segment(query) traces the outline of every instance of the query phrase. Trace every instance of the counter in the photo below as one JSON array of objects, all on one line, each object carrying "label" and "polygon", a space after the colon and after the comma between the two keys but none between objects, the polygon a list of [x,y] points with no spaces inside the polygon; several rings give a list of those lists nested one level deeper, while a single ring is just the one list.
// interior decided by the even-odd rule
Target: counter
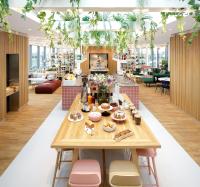
[{"label": "counter", "polygon": [[[63,80],[62,85],[62,109],[65,110],[69,109],[71,105],[77,94],[81,93],[82,89],[82,82],[81,78],[79,78],[75,80]],[[135,83],[129,79],[125,79],[123,76],[117,75],[119,76],[116,76],[117,83],[119,86],[119,91],[122,95],[123,93],[127,94],[138,110],[139,108],[139,88],[138,84]]]},{"label": "counter", "polygon": [[129,79],[123,77],[125,76],[122,76],[118,75],[117,78],[117,82],[119,86],[119,91],[122,95],[124,93],[128,95],[131,100],[134,104],[137,109],[139,109],[139,87],[137,83],[133,83],[135,82]]},{"label": "counter", "polygon": [[81,78],[78,78],[74,80],[63,80],[62,83],[62,109],[65,110],[69,109],[71,105],[77,94],[81,93],[82,89],[82,83]]}]

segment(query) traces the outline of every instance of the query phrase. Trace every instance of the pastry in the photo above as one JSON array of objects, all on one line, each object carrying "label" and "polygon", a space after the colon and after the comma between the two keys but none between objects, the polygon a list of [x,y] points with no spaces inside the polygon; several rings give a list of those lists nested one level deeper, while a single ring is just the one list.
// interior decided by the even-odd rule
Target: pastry
[{"label": "pastry", "polygon": [[124,130],[116,134],[115,133],[114,140],[118,141],[122,141],[121,140],[131,136],[133,135],[133,132],[131,130],[128,129]]},{"label": "pastry", "polygon": [[108,103],[102,103],[101,106],[102,109],[107,110],[110,108],[110,104]]},{"label": "pastry", "polygon": [[86,127],[91,129],[94,128],[94,124],[93,123],[85,122],[85,125]]},{"label": "pastry", "polygon": [[124,111],[118,110],[114,112],[114,118],[117,119],[124,119],[125,118],[125,114]]},{"label": "pastry", "polygon": [[81,113],[80,112],[76,112],[74,113],[70,113],[69,118],[70,119],[74,121],[80,120],[82,117]]}]

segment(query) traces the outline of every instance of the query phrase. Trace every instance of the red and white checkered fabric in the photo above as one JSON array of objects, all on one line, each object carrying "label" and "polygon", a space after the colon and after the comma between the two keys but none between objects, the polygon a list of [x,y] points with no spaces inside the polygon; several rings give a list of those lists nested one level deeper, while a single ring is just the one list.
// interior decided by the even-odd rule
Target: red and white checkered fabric
[{"label": "red and white checkered fabric", "polygon": [[81,93],[82,89],[82,87],[80,86],[62,86],[62,109],[65,110],[69,109],[77,94]]},{"label": "red and white checkered fabric", "polygon": [[137,109],[139,109],[139,86],[124,86],[120,87],[120,93],[124,93],[128,95],[128,96],[131,100]]}]

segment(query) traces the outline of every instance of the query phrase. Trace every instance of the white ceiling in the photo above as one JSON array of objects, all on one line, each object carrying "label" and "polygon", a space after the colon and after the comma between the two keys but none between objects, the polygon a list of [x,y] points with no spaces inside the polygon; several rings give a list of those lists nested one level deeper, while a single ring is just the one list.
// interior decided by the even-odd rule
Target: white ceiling
[{"label": "white ceiling", "polygon": [[[14,10],[10,10],[12,15],[8,17],[9,22],[10,22],[12,30],[13,30],[29,37],[29,39],[30,43],[34,43],[40,45],[48,45],[48,41],[46,40],[44,36],[40,30],[40,26],[39,22],[36,17],[35,17],[28,15],[28,17],[24,20],[21,16],[21,14]],[[155,43],[157,45],[164,44],[168,43],[171,35],[176,33],[178,32],[177,30],[176,21],[170,22],[172,23],[167,24],[167,32],[165,33],[162,32],[162,29],[161,26],[156,34]],[[186,18],[185,16],[185,30],[191,30],[192,26],[194,22],[193,18],[191,16],[187,16]],[[146,45],[145,41],[141,40],[140,44],[142,44]]]}]

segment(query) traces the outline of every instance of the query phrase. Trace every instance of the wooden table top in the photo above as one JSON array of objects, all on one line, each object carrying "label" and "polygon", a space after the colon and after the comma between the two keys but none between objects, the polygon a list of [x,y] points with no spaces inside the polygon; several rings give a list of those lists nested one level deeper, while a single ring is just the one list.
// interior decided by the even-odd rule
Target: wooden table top
[{"label": "wooden table top", "polygon": [[[143,120],[141,121],[141,125],[135,125],[135,121],[133,120],[129,110],[125,110],[127,119],[124,123],[116,125],[116,131],[110,133],[106,132],[102,129],[102,125],[108,121],[112,121],[110,116],[108,117],[104,117],[98,122],[94,122],[95,127],[94,128],[94,135],[90,135],[86,133],[84,129],[85,127],[85,121],[88,121],[88,113],[82,113],[84,117],[82,121],[74,123],[68,120],[68,116],[66,116],[60,128],[57,133],[56,137],[55,137],[51,146],[53,148],[59,149],[68,148],[76,148],[107,149],[112,149],[135,148],[159,148],[160,144],[155,137],[151,131],[147,126]],[[121,140],[120,142],[116,142],[113,138],[116,133],[127,128],[132,130],[134,133],[134,135],[125,139]],[[69,111],[77,111],[78,108],[79,112],[81,108],[80,97],[80,93],[75,99],[71,106]],[[127,95],[123,94],[124,99],[131,103],[131,102]]]}]

